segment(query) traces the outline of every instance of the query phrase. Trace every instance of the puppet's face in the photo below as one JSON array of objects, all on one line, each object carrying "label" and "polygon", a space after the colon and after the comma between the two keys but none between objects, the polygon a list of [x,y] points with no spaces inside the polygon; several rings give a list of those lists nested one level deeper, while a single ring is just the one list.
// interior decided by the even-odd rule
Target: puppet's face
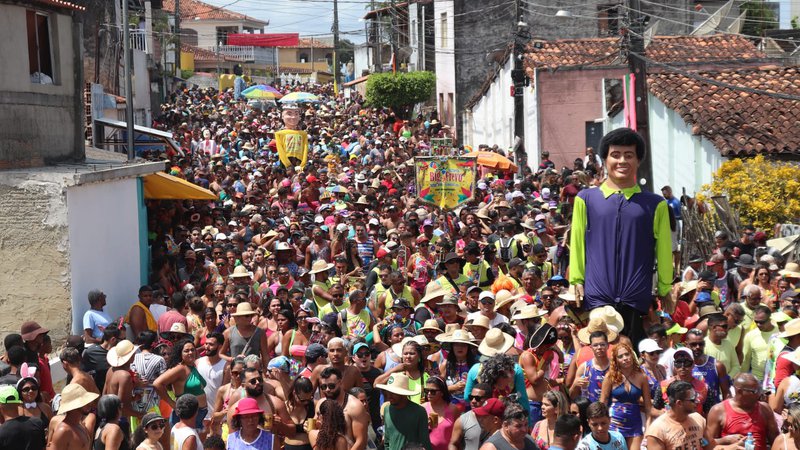
[{"label": "puppet's face", "polygon": [[300,115],[298,109],[286,109],[282,111],[282,118],[287,129],[297,129],[298,124],[300,120]]}]

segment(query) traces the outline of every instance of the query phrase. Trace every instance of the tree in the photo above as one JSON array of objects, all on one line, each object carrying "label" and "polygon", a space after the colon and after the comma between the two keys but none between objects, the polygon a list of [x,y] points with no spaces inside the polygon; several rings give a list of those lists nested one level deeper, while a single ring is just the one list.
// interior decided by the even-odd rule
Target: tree
[{"label": "tree", "polygon": [[415,104],[428,100],[435,90],[436,80],[434,73],[425,71],[399,73],[371,74],[367,82],[366,101],[370,106],[379,107],[390,107],[399,118],[407,118]]},{"label": "tree", "polygon": [[726,195],[730,204],[738,210],[742,223],[753,223],[756,227],[767,230],[773,229],[776,224],[791,222],[800,217],[800,199],[797,195],[800,190],[800,167],[789,162],[766,160],[762,154],[750,159],[736,159],[725,162],[713,175],[712,184],[703,186],[706,195]]},{"label": "tree", "polygon": [[770,29],[777,29],[779,24],[772,9],[762,0],[749,0],[740,5],[740,11],[746,11],[745,21],[742,30],[742,34],[749,36],[763,36],[764,31]]}]

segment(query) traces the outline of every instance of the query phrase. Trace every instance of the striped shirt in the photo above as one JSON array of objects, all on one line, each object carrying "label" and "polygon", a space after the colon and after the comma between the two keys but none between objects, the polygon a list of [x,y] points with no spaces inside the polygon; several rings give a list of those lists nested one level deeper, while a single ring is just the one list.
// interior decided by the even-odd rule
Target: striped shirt
[{"label": "striped shirt", "polygon": [[357,245],[358,251],[359,256],[362,260],[363,265],[366,266],[373,260],[375,252],[374,249],[374,242],[371,238],[366,241],[362,243],[362,242],[357,241]]}]

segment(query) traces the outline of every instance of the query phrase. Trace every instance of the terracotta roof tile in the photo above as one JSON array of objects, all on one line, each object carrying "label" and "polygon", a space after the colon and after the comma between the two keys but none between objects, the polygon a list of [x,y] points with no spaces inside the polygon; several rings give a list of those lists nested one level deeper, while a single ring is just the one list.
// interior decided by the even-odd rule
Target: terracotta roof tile
[{"label": "terracotta roof tile", "polygon": [[[667,106],[677,112],[696,135],[701,135],[709,139],[724,156],[744,156],[759,153],[800,153],[800,100],[777,98],[766,94],[749,92],[716,85],[686,75],[674,73],[651,74],[648,79],[649,91]],[[768,66],[759,68],[714,72],[700,72],[695,75],[718,82],[771,93],[780,93],[800,98],[800,70],[796,67],[783,67]]]},{"label": "terracotta roof tile", "polygon": [[[262,23],[266,27],[267,22],[217,6],[212,5],[198,0],[180,0],[180,13],[183,20],[192,20],[196,19],[201,20],[251,21]],[[169,12],[174,12],[175,8],[175,0],[163,0],[163,10]]]},{"label": "terracotta roof tile", "polygon": [[[765,54],[757,49],[750,41],[741,36],[720,34],[707,36],[656,36],[646,48],[646,55],[650,58],[663,63],[692,63],[751,60],[765,58]],[[602,66],[626,63],[620,53],[621,43],[620,38],[610,37],[611,38],[570,39],[551,41],[534,41],[528,44],[525,62],[526,68],[549,68],[579,66]]]}]

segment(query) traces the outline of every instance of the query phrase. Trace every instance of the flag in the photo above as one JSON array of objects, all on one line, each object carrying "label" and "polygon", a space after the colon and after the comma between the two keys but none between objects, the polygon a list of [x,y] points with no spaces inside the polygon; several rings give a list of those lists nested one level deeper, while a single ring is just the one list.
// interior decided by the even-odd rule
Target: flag
[{"label": "flag", "polygon": [[625,76],[623,81],[624,99],[624,125],[636,131],[636,103],[635,80],[635,74],[632,73]]}]

